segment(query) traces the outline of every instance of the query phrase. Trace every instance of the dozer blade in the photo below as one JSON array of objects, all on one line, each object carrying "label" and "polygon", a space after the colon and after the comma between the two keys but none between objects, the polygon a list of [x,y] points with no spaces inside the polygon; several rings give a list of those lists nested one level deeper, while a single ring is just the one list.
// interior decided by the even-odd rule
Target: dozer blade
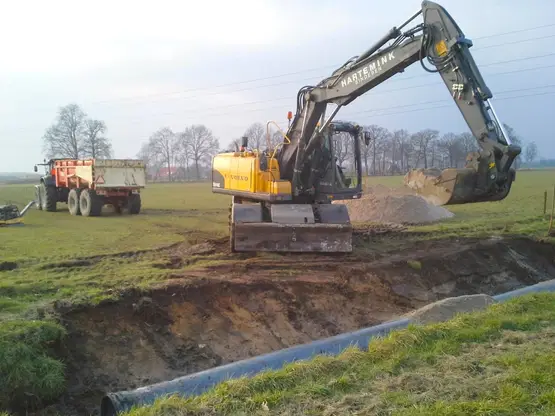
[{"label": "dozer blade", "polygon": [[233,250],[237,252],[250,252],[254,251],[277,252],[352,252],[352,226],[345,206],[328,204],[315,207],[319,221],[315,217],[312,205],[283,204],[273,205],[271,209],[271,221],[263,221],[262,209],[259,205],[237,204],[232,208],[231,241]]},{"label": "dozer blade", "polygon": [[262,223],[248,223],[236,224],[234,241],[235,251],[241,252],[248,251],[293,252],[352,252],[352,229],[351,225],[329,224],[298,224],[292,225],[264,222]]},{"label": "dozer blade", "polygon": [[404,184],[415,191],[430,203],[436,205],[450,205],[502,200],[508,195],[512,181],[509,181],[505,187],[500,189],[494,193],[488,193],[480,189],[479,182],[480,177],[477,171],[471,168],[463,168],[461,169],[449,168],[442,171],[438,169],[415,169],[407,173],[404,178]]}]

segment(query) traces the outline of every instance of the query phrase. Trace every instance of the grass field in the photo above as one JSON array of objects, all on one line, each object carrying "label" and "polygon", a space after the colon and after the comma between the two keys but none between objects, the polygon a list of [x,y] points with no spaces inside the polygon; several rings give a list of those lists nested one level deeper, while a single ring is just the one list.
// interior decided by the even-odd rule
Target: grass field
[{"label": "grass field", "polygon": [[[229,198],[212,194],[209,183],[188,184],[157,184],[148,186],[143,193],[143,212],[138,216],[120,215],[109,212],[98,218],[73,217],[69,215],[65,204],[58,204],[58,212],[50,213],[32,209],[26,214],[24,227],[0,227],[0,406],[22,394],[31,394],[43,399],[54,397],[64,388],[63,366],[50,353],[51,346],[64,340],[64,329],[50,318],[50,305],[55,301],[92,304],[117,295],[117,291],[132,287],[146,288],[167,279],[173,271],[156,266],[167,259],[155,249],[178,243],[193,244],[212,238],[226,236]],[[545,240],[549,221],[543,214],[544,191],[548,191],[548,212],[551,208],[555,171],[528,171],[519,173],[510,196],[502,202],[448,207],[457,216],[440,224],[411,228],[419,232],[412,237],[409,233],[404,242],[383,243],[390,250],[395,250],[399,244],[412,245],[419,240],[459,236],[490,236],[494,234],[517,234]],[[33,185],[0,185],[0,203],[15,202],[21,209],[33,196]],[[368,184],[401,185],[401,177],[367,178]],[[412,403],[413,398],[401,394],[387,398],[388,403]],[[329,391],[315,383],[313,393],[327,395]],[[264,398],[282,403],[282,393]],[[202,261],[219,261],[215,256]]]}]

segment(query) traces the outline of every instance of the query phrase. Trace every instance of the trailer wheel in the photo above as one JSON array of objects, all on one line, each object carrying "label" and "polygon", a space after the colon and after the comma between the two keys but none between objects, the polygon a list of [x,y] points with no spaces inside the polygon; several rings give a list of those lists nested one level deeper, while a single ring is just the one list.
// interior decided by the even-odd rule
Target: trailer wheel
[{"label": "trailer wheel", "polygon": [[94,190],[88,189],[83,189],[80,195],[79,201],[81,213],[82,216],[99,216],[101,213],[103,202],[102,198],[97,195]]},{"label": "trailer wheel", "polygon": [[128,199],[127,204],[128,202],[128,209],[130,214],[134,215],[139,214],[139,213],[141,209],[141,198],[140,194],[131,194]]},{"label": "trailer wheel", "polygon": [[69,191],[68,198],[68,208],[71,215],[81,215],[80,202],[80,196],[81,190],[79,189],[72,189]]},{"label": "trailer wheel", "polygon": [[48,186],[43,183],[40,186],[41,198],[42,210],[53,212],[57,211],[57,192],[56,188],[52,186]]}]

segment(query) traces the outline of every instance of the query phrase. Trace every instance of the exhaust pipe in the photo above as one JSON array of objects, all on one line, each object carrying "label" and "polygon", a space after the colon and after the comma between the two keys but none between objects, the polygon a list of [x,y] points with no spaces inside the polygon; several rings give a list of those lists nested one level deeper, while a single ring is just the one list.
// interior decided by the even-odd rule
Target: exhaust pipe
[{"label": "exhaust pipe", "polygon": [[37,201],[36,200],[32,200],[26,205],[20,213],[19,216],[20,218],[23,217],[28,210],[32,205],[37,203]]},{"label": "exhaust pipe", "polygon": [[[321,354],[338,355],[348,347],[355,346],[363,350],[367,349],[369,343],[372,338],[386,335],[394,330],[405,328],[411,323],[412,319],[404,318],[360,330],[335,336],[321,340],[288,348],[271,353],[239,361],[182,377],[129,391],[125,391],[106,394],[101,401],[101,416],[115,416],[122,412],[129,411],[132,407],[149,405],[162,396],[177,394],[181,396],[199,395],[225,380],[247,376],[252,376],[260,372],[270,369],[274,370],[282,368],[287,363],[309,359]],[[532,293],[545,292],[555,292],[555,279],[533,285],[501,294],[491,297],[497,302],[503,302],[513,298]]]}]

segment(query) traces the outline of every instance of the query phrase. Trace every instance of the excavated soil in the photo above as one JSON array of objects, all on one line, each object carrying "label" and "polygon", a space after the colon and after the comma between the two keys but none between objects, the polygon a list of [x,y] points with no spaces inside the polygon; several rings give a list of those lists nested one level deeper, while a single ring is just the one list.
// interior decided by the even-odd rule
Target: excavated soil
[{"label": "excavated soil", "polygon": [[[416,251],[368,256],[359,253],[342,256],[305,255],[233,256],[225,253],[225,241],[208,242],[192,248],[173,247],[166,255],[169,261],[160,265],[176,271],[172,279],[164,285],[147,292],[129,291],[121,294],[121,298],[92,307],[58,306],[58,312],[69,333],[65,349],[59,353],[68,366],[68,393],[52,407],[64,415],[98,414],[100,399],[105,392],[131,389],[298,344],[377,324],[406,314],[429,303],[448,297],[478,293],[492,295],[550,279],[555,273],[554,246],[525,240],[491,240],[485,241],[422,242]],[[220,253],[229,262],[201,268],[181,270],[188,262],[188,255]]]},{"label": "excavated soil", "polygon": [[453,217],[453,213],[443,207],[428,203],[425,199],[406,188],[391,188],[382,185],[366,186],[362,198],[354,200],[338,201],[336,202],[346,205],[352,222],[374,222],[396,224],[408,224],[412,225],[433,223]]}]

